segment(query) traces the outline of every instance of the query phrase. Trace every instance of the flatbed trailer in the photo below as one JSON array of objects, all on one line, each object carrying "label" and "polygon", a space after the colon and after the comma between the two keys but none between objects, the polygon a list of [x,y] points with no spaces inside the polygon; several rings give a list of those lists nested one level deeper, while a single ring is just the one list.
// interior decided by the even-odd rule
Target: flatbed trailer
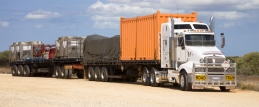
[{"label": "flatbed trailer", "polygon": [[45,76],[50,77],[54,76],[58,78],[71,78],[72,73],[77,74],[78,78],[83,78],[83,72],[82,63],[81,65],[82,58],[73,58],[55,59],[50,59],[38,58],[35,58],[31,59],[27,59],[19,61],[10,61],[11,71],[14,76],[28,76],[26,77],[33,76]]},{"label": "flatbed trailer", "polygon": [[10,65],[12,68],[12,75],[15,76],[46,76],[48,77],[53,76],[57,78],[71,78],[72,74],[76,74],[79,78],[83,78],[83,68],[81,63],[82,61],[82,43],[85,37],[69,36],[65,36],[63,37],[59,37],[55,44],[44,44],[40,41],[24,42],[14,42],[10,47]]}]

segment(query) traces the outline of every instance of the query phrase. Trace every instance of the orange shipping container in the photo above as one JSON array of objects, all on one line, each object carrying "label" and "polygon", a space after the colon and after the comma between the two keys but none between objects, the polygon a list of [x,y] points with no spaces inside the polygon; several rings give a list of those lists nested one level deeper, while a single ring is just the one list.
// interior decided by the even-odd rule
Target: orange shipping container
[{"label": "orange shipping container", "polygon": [[197,20],[197,13],[195,12],[190,13],[192,14],[163,14],[158,11],[157,12],[157,13],[145,16],[140,16],[133,18],[121,18],[120,21],[120,39],[121,53],[121,57],[120,55],[121,60],[160,60],[160,48],[159,34],[161,30],[161,24],[167,22],[168,22],[168,18],[172,17],[175,18],[181,18],[182,21],[187,22],[196,22]]}]

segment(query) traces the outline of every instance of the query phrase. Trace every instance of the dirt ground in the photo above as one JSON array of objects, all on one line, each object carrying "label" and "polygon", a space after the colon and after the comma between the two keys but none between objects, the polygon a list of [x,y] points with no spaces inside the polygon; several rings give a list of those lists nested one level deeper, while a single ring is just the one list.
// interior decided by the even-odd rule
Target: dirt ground
[{"label": "dirt ground", "polygon": [[162,87],[156,87],[144,86],[139,82],[135,83],[113,82],[106,82],[108,83],[101,82],[89,81],[81,79],[58,79],[54,78],[34,77],[14,77],[9,74],[0,74],[0,107],[13,107],[17,106],[22,107],[61,107],[68,107],[97,106],[114,107],[119,106],[126,107],[139,106],[144,107],[148,106],[153,107],[159,107],[163,106],[170,107],[179,107],[183,106],[188,107],[224,107],[222,106],[229,107],[259,107],[259,92],[242,90],[235,89],[230,92],[222,92],[217,88],[208,88],[204,90],[184,91],[180,91],[179,87],[175,87],[171,85],[166,85]]}]

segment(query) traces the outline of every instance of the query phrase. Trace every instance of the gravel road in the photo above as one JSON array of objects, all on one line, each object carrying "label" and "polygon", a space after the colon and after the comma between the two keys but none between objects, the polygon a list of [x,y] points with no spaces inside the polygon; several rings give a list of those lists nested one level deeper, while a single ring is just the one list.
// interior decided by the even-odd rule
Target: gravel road
[{"label": "gravel road", "polygon": [[0,107],[69,107],[81,107],[85,106],[90,107],[102,106],[109,107],[113,106],[114,107],[134,107],[138,106],[143,107],[163,107],[209,107],[259,107],[259,93],[254,91],[245,91],[236,89],[230,92],[222,92],[217,88],[209,88],[204,90],[184,91],[180,91],[179,87],[175,87],[170,85],[166,85],[162,87],[158,87],[142,86],[139,82],[135,83],[113,82],[107,83],[101,82],[89,81],[81,79],[58,79],[54,78],[34,77],[13,77],[9,74],[0,74]]}]

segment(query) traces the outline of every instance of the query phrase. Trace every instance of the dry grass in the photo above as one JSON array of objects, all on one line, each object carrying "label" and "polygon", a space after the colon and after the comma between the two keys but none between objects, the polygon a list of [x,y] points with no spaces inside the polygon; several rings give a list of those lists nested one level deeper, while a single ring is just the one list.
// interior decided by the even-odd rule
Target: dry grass
[{"label": "dry grass", "polygon": [[238,76],[237,81],[238,79],[237,84],[237,88],[240,89],[248,90],[259,91],[259,76]]},{"label": "dry grass", "polygon": [[241,89],[245,89],[250,90],[259,91],[259,82],[247,81],[238,81],[237,84],[237,88]]}]

